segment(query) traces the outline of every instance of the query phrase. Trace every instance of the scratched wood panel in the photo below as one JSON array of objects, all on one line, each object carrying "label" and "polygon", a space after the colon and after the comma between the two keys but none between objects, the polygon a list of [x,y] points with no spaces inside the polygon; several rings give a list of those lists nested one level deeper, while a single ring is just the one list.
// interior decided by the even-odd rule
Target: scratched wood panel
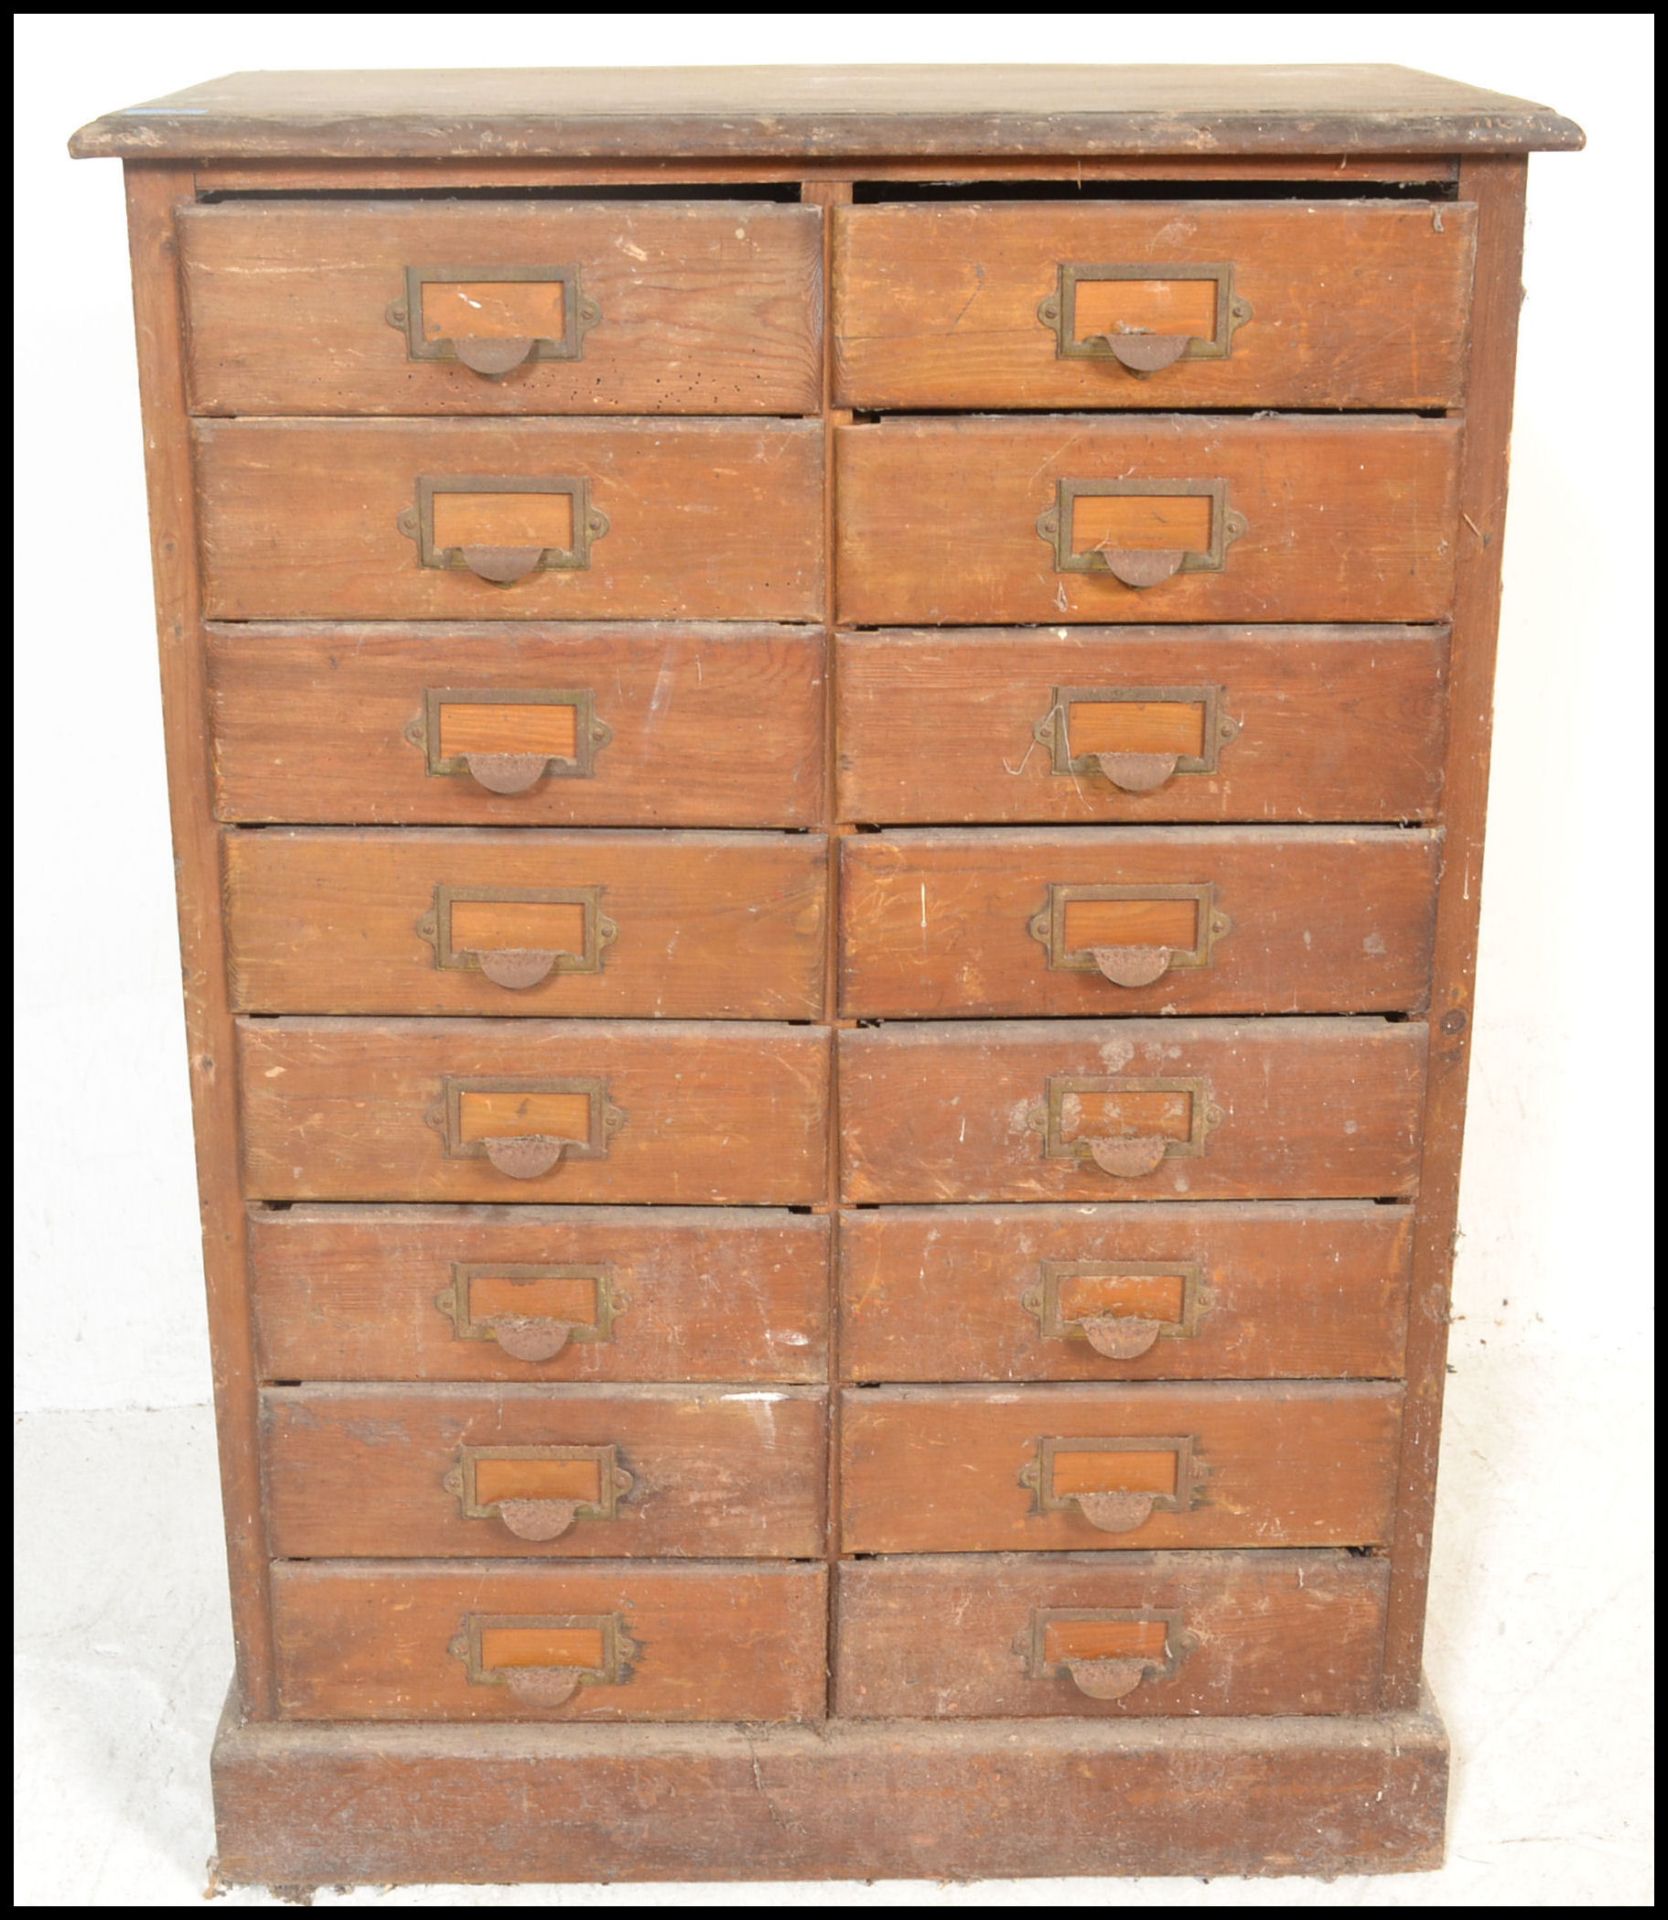
[{"label": "scratched wood panel", "polygon": [[[822,1719],[826,1687],[827,1570],[821,1565],[635,1564],[392,1566],[281,1562],[272,1570],[281,1709],[287,1718],[303,1721],[791,1722]],[[589,1620],[614,1616],[633,1645],[625,1677],[589,1680],[560,1705],[541,1704],[499,1678],[475,1677],[452,1647],[464,1621],[489,1617],[501,1630],[553,1618]],[[538,1664],[540,1629],[529,1624],[518,1654],[525,1664]]]},{"label": "scratched wood panel", "polygon": [[[228,204],[187,208],[179,221],[181,274],[188,313],[192,406],[198,413],[235,415],[636,413],[785,414],[816,412],[820,390],[821,220],[811,208],[745,204],[620,203],[587,205],[384,203]],[[386,311],[407,298],[406,270],[436,265],[488,285],[502,272],[561,268],[559,307],[592,302],[597,310],[572,357],[531,357],[504,374],[483,376],[459,360],[412,357],[405,325],[390,324]],[[428,321],[448,339],[550,338],[573,348],[566,312],[542,320],[448,308]],[[430,283],[430,298],[446,293],[444,281]]]},{"label": "scratched wood panel", "polygon": [[[806,1026],[719,1023],[245,1018],[239,1022],[245,1193],[266,1200],[634,1202],[793,1205],[819,1202],[825,1189],[829,1035]],[[508,1115],[500,1124],[515,1124],[527,1080],[600,1082],[598,1095],[624,1117],[595,1158],[568,1154],[538,1177],[517,1177],[447,1141],[443,1113],[447,1078],[509,1086]]]},{"label": "scratched wood panel", "polygon": [[[1444,407],[1460,400],[1474,241],[1474,209],[1453,203],[1229,202],[1186,200],[1119,205],[905,205],[844,207],[836,212],[833,326],[839,401],[854,408],[1117,409],[1242,407]],[[1075,319],[1064,345],[1129,328],[1219,345],[1216,280],[1171,278],[1174,268],[1230,268],[1229,297],[1249,304],[1249,318],[1228,335],[1228,351],[1136,375],[1117,361],[1062,355],[1062,328],[1038,317],[1066,266],[1076,266]],[[1100,267],[1151,270],[1144,279],[1094,280]]]},{"label": "scratched wood panel", "polygon": [[[413,824],[804,827],[822,819],[824,642],[819,633],[772,627],[578,626],[497,622],[491,624],[312,626],[259,624],[209,626],[205,634],[217,814],[228,821]],[[584,697],[605,734],[583,775],[552,769],[518,793],[493,792],[425,739],[431,694],[500,705],[489,745],[509,753],[532,750],[539,737],[524,730],[555,710],[537,704],[553,694]]]},{"label": "scratched wood panel", "polygon": [[[270,1387],[262,1395],[263,1446],[274,1551],[279,1557],[670,1556],[803,1558],[822,1555],[826,1393],[808,1387],[747,1388],[567,1386],[559,1395],[537,1386],[332,1386]],[[631,1482],[610,1516],[580,1514],[556,1537],[532,1540],[514,1534],[496,1510],[466,1518],[459,1495],[442,1484],[467,1447],[543,1448],[612,1446]],[[498,1500],[545,1499],[537,1462],[508,1462]]]},{"label": "scratched wood panel", "polygon": [[[811,620],[822,615],[822,426],[814,421],[668,420],[650,423],[517,421],[198,421],[194,424],[205,614],[212,619],[428,619],[565,618]],[[421,564],[418,542],[396,523],[414,507],[420,477],[581,479],[589,485],[590,508],[609,520],[584,565],[535,571],[505,586],[463,570]]]},{"label": "scratched wood panel", "polygon": [[[843,1199],[857,1203],[1065,1200],[1402,1198],[1415,1191],[1427,1034],[1422,1023],[1296,1018],[1254,1022],[1157,1020],[913,1023],[838,1035]],[[1071,1152],[1074,1145],[1166,1140],[1152,1171],[1120,1174]],[[1198,1109],[1221,1114],[1200,1139]],[[1052,1080],[1058,1122],[1045,1130]],[[1182,1083],[1180,1088],[1120,1085],[1128,1081]]]},{"label": "scratched wood panel", "polygon": [[[1438,628],[1269,628],[1172,628],[850,633],[837,636],[839,818],[849,821],[904,824],[952,822],[1413,821],[1435,815],[1441,790],[1446,634]],[[1089,759],[1086,750],[1156,750],[1167,743],[1141,734],[1121,710],[1150,706],[1158,693],[1169,707],[1201,708],[1207,694],[1217,702],[1219,731],[1211,766],[1179,768],[1151,792],[1120,789]],[[1086,706],[1103,730],[1073,743]],[[1063,717],[1066,735],[1057,747],[1053,733]]]},{"label": "scratched wood panel", "polygon": [[[1136,1386],[1035,1386],[1012,1391],[970,1386],[849,1388],[841,1394],[841,1549],[846,1553],[996,1552],[1094,1549],[1377,1545],[1388,1540],[1402,1396],[1401,1387],[1379,1383],[1167,1386],[1147,1382]],[[1161,1494],[1146,1519],[1108,1531],[1065,1495],[1127,1490]],[[1079,1469],[1083,1487],[1060,1487],[1050,1508],[1024,1482],[1047,1439],[1084,1442],[1064,1456]],[[1193,1493],[1183,1492],[1174,1448],[1191,1444]],[[1108,1441],[1152,1443],[1148,1450],[1095,1447]]]},{"label": "scratched wood panel", "polygon": [[[891,419],[840,428],[835,435],[839,515],[836,608],[841,623],[882,625],[1070,622],[1442,620],[1451,609],[1459,422],[1389,416],[1254,418],[1169,416],[1117,421],[1080,414],[1046,418]],[[1225,547],[1220,569],[1183,570],[1153,586],[1133,589],[1107,573],[1057,570],[1054,542],[1039,532],[1038,519],[1055,507],[1058,482],[1224,483],[1227,512],[1244,516],[1245,530]],[[1074,552],[1095,543],[1079,529]]]},{"label": "scratched wood panel", "polygon": [[[234,1005],[253,1012],[564,1015],[810,1020],[822,1014],[827,843],[818,835],[363,831],[227,832],[224,861]],[[530,985],[500,985],[482,965],[505,977],[506,956],[539,951],[552,955],[550,971]],[[526,900],[517,895],[563,892],[585,896],[563,902]]]},{"label": "scratched wood panel", "polygon": [[[827,1370],[830,1229],[828,1218],[761,1210],[297,1206],[276,1210],[255,1205],[249,1211],[250,1279],[263,1379],[527,1381],[817,1381]],[[497,1315],[570,1325],[571,1334],[549,1355],[511,1353],[495,1334]],[[438,1303],[464,1289],[463,1309]]]},{"label": "scratched wood panel", "polygon": [[[1404,1205],[1266,1202],[1249,1204],[887,1208],[849,1211],[841,1216],[839,1249],[841,1377],[851,1381],[1112,1380],[1398,1377],[1402,1369],[1412,1248],[1412,1209]],[[1097,1350],[1080,1323],[1103,1316],[1152,1323],[1150,1345],[1122,1356]]]},{"label": "scratched wood panel", "polygon": [[[1388,1561],[1339,1553],[1266,1551],[1256,1553],[979,1555],[905,1557],[841,1563],[838,1571],[834,1711],[857,1719],[1067,1716],[1095,1718],[1187,1714],[1363,1713],[1375,1707],[1388,1580]],[[1094,1698],[1076,1683],[1068,1662],[1115,1659],[1135,1658],[1141,1677],[1121,1698]],[[1159,1618],[1039,1622],[1038,1615],[1109,1612]]]},{"label": "scratched wood panel", "polygon": [[[900,833],[855,835],[841,843],[841,1011],[856,1018],[1122,1013],[1338,1013],[1418,1010],[1426,1004],[1440,835],[1394,829],[1122,828],[1103,830]],[[1169,889],[1199,889],[1187,899],[1168,898]]]}]

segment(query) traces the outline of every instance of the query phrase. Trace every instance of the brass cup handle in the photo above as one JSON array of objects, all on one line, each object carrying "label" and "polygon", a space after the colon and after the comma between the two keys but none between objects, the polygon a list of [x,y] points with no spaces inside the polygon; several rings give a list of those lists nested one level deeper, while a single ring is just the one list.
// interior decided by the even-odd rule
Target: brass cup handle
[{"label": "brass cup handle", "polygon": [[535,350],[536,341],[532,338],[454,338],[450,342],[457,361],[475,373],[489,379],[501,378],[523,364]]},{"label": "brass cup handle", "polygon": [[1194,336],[1133,331],[1085,337],[1084,344],[1102,347],[1129,371],[1140,376],[1146,376],[1171,366],[1185,354],[1193,343]]},{"label": "brass cup handle", "polygon": [[1163,1160],[1170,1142],[1162,1137],[1134,1137],[1130,1138],[1097,1138],[1086,1141],[1091,1158],[1101,1171],[1118,1178],[1135,1178],[1147,1175],[1156,1170]]},{"label": "brass cup handle", "polygon": [[545,550],[541,547],[508,547],[467,545],[457,549],[466,568],[485,581],[498,585],[510,585],[527,577],[540,567]]},{"label": "brass cup handle", "polygon": [[1062,1662],[1063,1669],[1081,1693],[1094,1700],[1110,1702],[1125,1698],[1147,1679],[1163,1671],[1161,1664],[1147,1659],[1073,1659]]},{"label": "brass cup handle", "polygon": [[583,1503],[572,1500],[508,1499],[495,1503],[493,1510],[511,1534],[520,1539],[531,1542],[547,1542],[559,1538],[571,1528]]},{"label": "brass cup handle", "polygon": [[1174,777],[1179,763],[1179,756],[1174,754],[1111,752],[1091,755],[1102,775],[1113,785],[1123,791],[1138,794],[1156,791]]},{"label": "brass cup handle", "polygon": [[1109,573],[1128,588],[1143,589],[1159,585],[1179,572],[1188,555],[1185,549],[1121,549],[1103,543],[1091,550],[1101,556]]},{"label": "brass cup handle", "polygon": [[1087,1521],[1099,1531],[1115,1535],[1131,1532],[1143,1525],[1152,1515],[1157,1497],[1154,1493],[1133,1491],[1075,1493],[1068,1497]]},{"label": "brass cup handle", "polygon": [[543,1362],[554,1358],[565,1349],[573,1331],[572,1325],[542,1316],[525,1316],[504,1314],[489,1317],[479,1322],[509,1357],[528,1362]]},{"label": "brass cup handle", "polygon": [[572,1142],[550,1136],[528,1135],[524,1136],[489,1138],[482,1142],[482,1150],[489,1163],[499,1172],[516,1179],[536,1179],[558,1167],[567,1146]]},{"label": "brass cup handle", "polygon": [[527,990],[543,982],[549,975],[558,957],[557,950],[512,949],[479,950],[473,955],[482,974],[495,985],[513,991]]},{"label": "brass cup handle", "polygon": [[549,763],[547,756],[540,754],[493,754],[473,753],[462,756],[467,770],[479,786],[495,794],[512,795],[527,791],[543,776]]},{"label": "brass cup handle", "polygon": [[1123,988],[1135,988],[1153,984],[1168,971],[1174,957],[1175,949],[1165,946],[1133,946],[1097,947],[1090,950],[1098,971],[1108,981]]},{"label": "brass cup handle", "polygon": [[583,1669],[555,1667],[510,1667],[503,1669],[503,1684],[519,1703],[544,1708],[553,1708],[566,1704],[580,1689]]},{"label": "brass cup handle", "polygon": [[1145,1355],[1155,1344],[1162,1330],[1160,1321],[1136,1316],[1105,1314],[1083,1318],[1074,1322],[1094,1350],[1107,1359],[1129,1360]]}]

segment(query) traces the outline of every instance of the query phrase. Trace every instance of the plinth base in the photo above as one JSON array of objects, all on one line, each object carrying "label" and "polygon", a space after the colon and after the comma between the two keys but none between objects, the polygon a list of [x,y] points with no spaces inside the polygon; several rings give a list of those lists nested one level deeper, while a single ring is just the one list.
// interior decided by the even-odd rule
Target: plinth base
[{"label": "plinth base", "polygon": [[1428,1693],[1417,1710],[1362,1717],[1165,1720],[833,1723],[813,1728],[366,1726],[241,1723],[230,1702],[212,1756],[222,1882],[300,1888],[331,1884],[496,1883],[1173,1875],[1330,1875],[1431,1869],[1441,1864],[1448,1771],[1447,1737]]}]

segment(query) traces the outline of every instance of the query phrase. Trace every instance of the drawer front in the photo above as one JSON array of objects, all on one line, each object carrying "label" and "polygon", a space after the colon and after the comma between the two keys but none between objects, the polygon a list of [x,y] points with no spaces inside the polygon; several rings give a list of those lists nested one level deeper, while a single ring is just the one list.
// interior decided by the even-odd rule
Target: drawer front
[{"label": "drawer front", "polygon": [[1264,1551],[1252,1554],[1156,1554],[920,1557],[843,1563],[839,1568],[835,1711],[857,1718],[1066,1717],[1352,1713],[1376,1708],[1389,1569],[1387,1560],[1336,1553]]},{"label": "drawer front", "polygon": [[821,635],[770,628],[558,628],[501,623],[476,626],[210,627],[207,648],[217,814],[227,821],[326,823],[800,827],[821,819],[824,647]]},{"label": "drawer front", "polygon": [[617,203],[580,206],[504,202],[335,204],[187,207],[178,218],[192,406],[199,413],[234,415],[676,413],[813,413],[819,408],[821,225],[815,210],[788,206]]},{"label": "drawer front", "polygon": [[1445,407],[1461,399],[1474,238],[1474,210],[1468,205],[1184,201],[1111,205],[911,205],[844,207],[835,212],[834,332],[840,404],[857,408],[982,408]]},{"label": "drawer front", "polygon": [[799,1026],[655,1023],[244,1019],[239,1022],[245,1193],[264,1200],[636,1202],[799,1205],[821,1200],[826,1182],[827,1033]]},{"label": "drawer front", "polygon": [[880,1387],[844,1391],[841,1428],[841,1549],[846,1553],[1061,1551],[1109,1548],[1371,1546],[1388,1539],[1402,1398],[1400,1387],[1376,1384],[1219,1386],[1035,1387],[1006,1392],[974,1387]]},{"label": "drawer front", "polygon": [[1411,1269],[1412,1211],[1407,1205],[1305,1204],[878,1209],[843,1214],[839,1245],[842,1376],[857,1381],[1032,1381],[1396,1377],[1402,1372]]},{"label": "drawer front", "polygon": [[332,1721],[803,1721],[823,1718],[826,1682],[826,1572],[821,1566],[599,1564],[540,1567],[481,1564],[456,1568],[278,1563],[271,1572],[280,1711],[287,1719]]},{"label": "drawer front", "polygon": [[1164,1021],[935,1023],[841,1033],[839,1083],[845,1200],[860,1203],[1062,1200],[1389,1198],[1409,1196],[1415,1188],[1427,1037],[1423,1024],[1359,1020],[1285,1020],[1249,1023]]},{"label": "drawer front", "polygon": [[1390,829],[1179,828],[855,835],[841,843],[841,1011],[851,1017],[1002,1016],[1135,1012],[1258,1013],[1407,1011],[1427,1002],[1439,835]]},{"label": "drawer front", "polygon": [[550,422],[300,421],[197,421],[196,444],[205,614],[217,619],[560,618],[804,620],[819,616],[822,604],[822,429],[820,423],[784,421]]},{"label": "drawer front", "polygon": [[1390,628],[1172,629],[853,633],[838,637],[839,808],[842,820],[894,824],[955,822],[1404,821],[1434,815],[1441,789],[1445,634]]},{"label": "drawer front", "polygon": [[570,1387],[557,1396],[540,1387],[327,1387],[268,1388],[262,1395],[262,1429],[272,1548],[279,1557],[635,1556],[800,1557],[820,1555],[826,1397],[820,1390]]},{"label": "drawer front", "polygon": [[273,831],[226,833],[223,844],[233,1000],[238,1009],[255,1012],[570,1015],[811,1020],[823,1004],[826,843],[818,836],[631,833]]},{"label": "drawer front", "polygon": [[836,606],[839,620],[851,624],[1058,622],[1439,620],[1450,611],[1455,539],[1458,422],[1378,417],[1254,419],[1175,417],[1131,422],[1070,415],[1037,419],[899,420],[841,428],[835,433],[839,515]]},{"label": "drawer front", "polygon": [[250,1281],[260,1376],[268,1380],[495,1381],[818,1381],[826,1375],[830,1237],[828,1219],[780,1212],[515,1208],[292,1207],[276,1211],[257,1206],[249,1210]]}]

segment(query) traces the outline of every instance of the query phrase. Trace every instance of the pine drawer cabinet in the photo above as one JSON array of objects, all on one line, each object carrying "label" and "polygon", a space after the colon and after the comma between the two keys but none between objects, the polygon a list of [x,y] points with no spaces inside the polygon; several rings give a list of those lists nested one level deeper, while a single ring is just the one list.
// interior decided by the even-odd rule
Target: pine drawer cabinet
[{"label": "pine drawer cabinet", "polygon": [[1527,152],[1581,144],[1547,109],[1398,68],[1033,68],[243,74],[102,119],[72,149],[125,160],[237,1672],[213,1761],[222,1877],[273,1883],[1345,1872],[1429,1867],[1441,1858],[1448,1750],[1420,1665],[1469,1030]]}]

